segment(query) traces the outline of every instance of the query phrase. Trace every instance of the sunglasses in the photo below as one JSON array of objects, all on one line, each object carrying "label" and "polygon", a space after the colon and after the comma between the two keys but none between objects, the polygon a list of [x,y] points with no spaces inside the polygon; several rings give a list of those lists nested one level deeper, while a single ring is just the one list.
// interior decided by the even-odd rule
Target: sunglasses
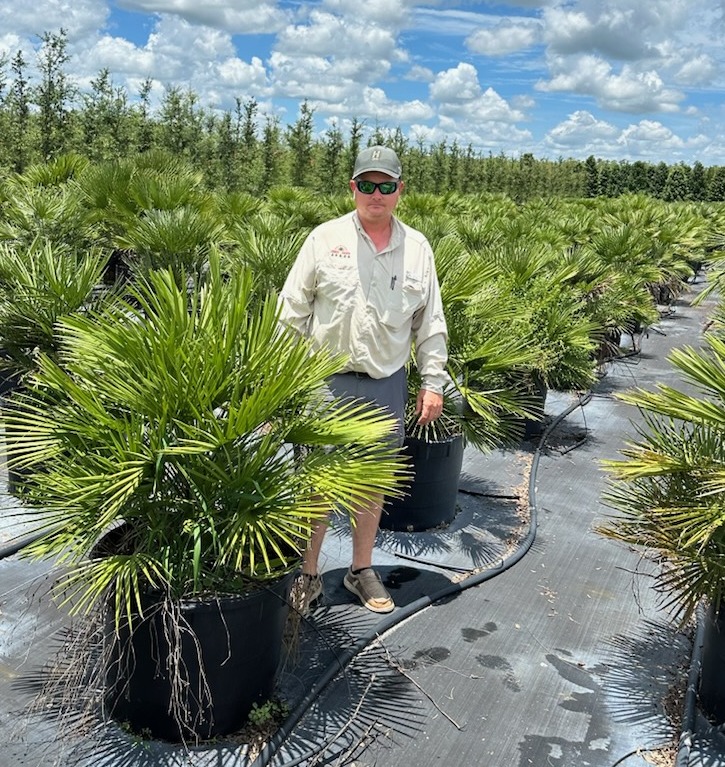
[{"label": "sunglasses", "polygon": [[357,189],[363,194],[370,195],[374,193],[377,188],[382,195],[389,195],[394,193],[398,190],[399,182],[397,181],[387,181],[376,183],[369,180],[356,180],[355,183]]}]

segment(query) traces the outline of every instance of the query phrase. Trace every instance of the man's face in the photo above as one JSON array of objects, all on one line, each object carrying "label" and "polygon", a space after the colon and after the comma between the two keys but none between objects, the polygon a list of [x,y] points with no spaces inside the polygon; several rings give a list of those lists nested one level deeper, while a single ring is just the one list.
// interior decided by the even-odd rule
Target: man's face
[{"label": "man's face", "polygon": [[[385,195],[377,188],[370,194],[364,194],[358,190],[354,180],[350,180],[350,187],[353,193],[357,211],[362,221],[371,223],[382,222],[389,220],[398,202],[403,186],[403,182],[398,180],[398,187],[394,193]],[[370,171],[360,175],[357,180],[363,180],[378,183],[397,180],[384,173],[375,171]]]}]

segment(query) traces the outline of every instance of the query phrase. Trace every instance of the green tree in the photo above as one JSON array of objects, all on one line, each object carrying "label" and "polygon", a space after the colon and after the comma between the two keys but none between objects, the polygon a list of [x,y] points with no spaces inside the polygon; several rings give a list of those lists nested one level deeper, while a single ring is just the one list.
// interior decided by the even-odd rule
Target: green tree
[{"label": "green tree", "polygon": [[415,145],[408,150],[406,162],[403,171],[408,191],[414,191],[420,193],[424,192],[427,187],[427,154],[422,137],[418,136]]},{"label": "green tree", "polygon": [[286,140],[291,154],[290,165],[290,180],[292,185],[302,187],[308,186],[312,170],[313,146],[313,123],[314,111],[309,105],[305,100],[300,107],[300,114],[296,122],[286,129]]},{"label": "green tree", "polygon": [[461,154],[460,147],[455,139],[450,148],[448,165],[449,187],[451,191],[461,191],[462,187],[461,180]]},{"label": "green tree", "polygon": [[651,191],[649,165],[642,161],[636,161],[632,164],[631,171],[631,180],[630,191],[636,193],[650,194]]},{"label": "green tree", "polygon": [[150,98],[152,87],[152,82],[151,78],[147,78],[142,84],[138,92],[139,100],[134,112],[136,125],[136,147],[138,151],[142,153],[151,149],[154,143],[154,128],[150,115],[151,111],[150,102]]},{"label": "green tree", "polygon": [[[7,106],[8,97],[6,91],[8,83],[7,78],[7,66],[8,60],[6,54],[0,54],[0,135],[8,135],[9,131],[9,116]],[[7,148],[0,143],[0,163],[6,166],[8,162],[7,153]]]},{"label": "green tree", "polygon": [[494,193],[502,193],[507,191],[507,180],[510,176],[509,163],[503,151],[496,155],[490,154],[485,163],[485,183],[483,191],[488,191]]},{"label": "green tree", "polygon": [[67,150],[70,138],[70,109],[77,90],[71,83],[64,69],[69,57],[67,51],[67,33],[62,27],[58,33],[44,33],[41,38],[42,44],[38,58],[38,65],[41,76],[41,81],[34,91],[35,101],[39,109],[40,137],[40,154],[46,161]]},{"label": "green tree", "polygon": [[119,88],[114,88],[108,68],[103,68],[95,80],[91,81],[91,93],[85,97],[85,107],[82,113],[81,123],[86,153],[92,161],[107,161],[126,153],[130,140],[131,123],[125,91]]},{"label": "green tree", "polygon": [[716,167],[713,170],[708,187],[708,199],[712,201],[725,201],[725,167]]},{"label": "green tree", "polygon": [[8,60],[7,59],[7,54],[3,53],[0,56],[0,102],[4,102],[6,94],[7,82],[7,72],[6,72]]},{"label": "green tree", "polygon": [[240,165],[238,161],[238,132],[235,128],[231,113],[225,112],[216,125],[216,160],[215,165],[217,169],[218,182],[225,190],[232,191],[240,188]]},{"label": "green tree", "polygon": [[509,192],[513,199],[520,203],[525,201],[531,197],[543,193],[543,190],[539,190],[536,178],[537,172],[537,167],[532,153],[524,153],[515,165],[512,165],[510,177],[512,182]]},{"label": "green tree", "polygon": [[660,162],[655,167],[652,174],[651,185],[651,193],[653,197],[664,198],[664,194],[665,186],[667,182],[669,174],[669,168],[666,163]]},{"label": "green tree", "polygon": [[281,163],[282,157],[281,134],[278,118],[268,116],[264,124],[262,144],[262,174],[260,192],[265,192],[278,183],[281,177]]},{"label": "green tree", "polygon": [[599,194],[609,197],[617,197],[626,192],[626,186],[623,180],[623,175],[621,166],[617,163],[610,161],[604,162],[600,161],[598,164],[599,172]]},{"label": "green tree", "polygon": [[345,141],[339,126],[334,120],[331,125],[326,131],[320,154],[321,160],[320,165],[321,171],[317,176],[317,187],[321,192],[334,193],[341,192],[345,189],[349,176],[345,161]]},{"label": "green tree", "polygon": [[322,159],[321,166],[321,171],[317,176],[317,185],[320,192],[336,192],[344,190],[349,176],[345,163],[344,144],[343,134],[337,123],[333,122],[330,128],[326,131],[321,154]]},{"label": "green tree", "polygon": [[376,123],[368,142],[368,146],[381,145],[388,145],[388,135],[387,131],[383,129],[381,125],[376,121]]},{"label": "green tree", "polygon": [[432,147],[430,156],[432,192],[435,194],[441,194],[449,188],[449,158],[445,138],[442,141]]},{"label": "green tree", "polygon": [[399,126],[393,132],[389,140],[389,147],[390,145],[402,160],[403,160],[407,154],[409,145],[408,141],[405,137]]},{"label": "green tree", "polygon": [[473,146],[469,143],[462,157],[460,176],[460,187],[462,192],[466,194],[477,191],[479,183],[477,169],[478,164],[476,154]]},{"label": "green tree", "polygon": [[243,191],[254,193],[258,192],[260,175],[260,143],[257,135],[258,103],[255,99],[251,98],[242,103],[237,99],[237,114],[239,138],[240,142],[239,161],[241,165],[241,187]]},{"label": "green tree", "polygon": [[662,192],[662,199],[669,201],[680,201],[690,199],[690,168],[683,164],[677,164],[669,169],[667,179]]},{"label": "green tree", "polygon": [[703,201],[707,199],[707,187],[705,169],[701,162],[697,161],[693,164],[690,175],[690,186],[688,198],[697,201]]},{"label": "green tree", "polygon": [[22,173],[29,161],[31,156],[30,111],[30,96],[29,83],[25,76],[26,64],[22,52],[18,51],[12,60],[11,67],[14,77],[13,84],[7,97],[8,127],[7,141],[12,150],[10,156],[11,168],[18,173]]},{"label": "green tree", "polygon": [[359,121],[357,117],[353,117],[350,127],[350,138],[346,153],[346,161],[347,165],[346,172],[347,177],[350,178],[353,172],[355,159],[360,151],[362,144],[362,138],[364,130],[364,123]]},{"label": "green tree", "polygon": [[161,147],[176,156],[190,158],[194,157],[201,143],[203,131],[203,111],[197,107],[198,97],[192,91],[182,92],[178,87],[173,87],[166,92],[161,107],[161,113],[159,126]]}]

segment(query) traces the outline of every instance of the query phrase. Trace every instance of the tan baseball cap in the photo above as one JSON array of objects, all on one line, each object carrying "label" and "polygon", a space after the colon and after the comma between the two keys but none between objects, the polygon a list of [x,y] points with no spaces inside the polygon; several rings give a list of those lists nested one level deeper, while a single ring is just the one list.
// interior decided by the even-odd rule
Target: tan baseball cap
[{"label": "tan baseball cap", "polygon": [[394,150],[384,146],[377,145],[361,150],[356,159],[352,178],[356,178],[363,173],[368,172],[375,171],[384,173],[398,180],[402,175],[402,167],[399,159]]}]

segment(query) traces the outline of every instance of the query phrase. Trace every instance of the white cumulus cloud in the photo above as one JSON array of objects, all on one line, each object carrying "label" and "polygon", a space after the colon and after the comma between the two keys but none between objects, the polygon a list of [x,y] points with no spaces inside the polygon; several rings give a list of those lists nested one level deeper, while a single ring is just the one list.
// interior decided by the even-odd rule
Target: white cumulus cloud
[{"label": "white cumulus cloud", "polygon": [[279,8],[278,4],[272,0],[205,0],[201,2],[197,0],[120,0],[119,5],[126,9],[170,16],[195,24],[200,24],[224,30],[231,34],[244,34],[275,33],[288,22],[289,14]]},{"label": "white cumulus cloud", "polygon": [[478,81],[478,74],[474,66],[467,63],[460,63],[457,67],[440,72],[430,87],[430,96],[440,102],[453,103],[473,100],[481,94],[481,87]]},{"label": "white cumulus cloud", "polygon": [[569,92],[591,96],[604,108],[619,111],[629,112],[676,111],[679,103],[684,97],[680,90],[667,87],[660,75],[654,70],[640,71],[628,65],[623,66],[619,73],[614,72],[611,64],[596,55],[581,55],[574,61],[571,57],[561,58],[554,62],[552,68],[556,72],[550,80],[537,82],[536,89],[547,92]]},{"label": "white cumulus cloud", "polygon": [[514,22],[506,20],[490,28],[477,30],[466,39],[466,46],[473,52],[491,56],[497,56],[506,55],[532,47],[540,41],[541,31],[539,24]]}]

